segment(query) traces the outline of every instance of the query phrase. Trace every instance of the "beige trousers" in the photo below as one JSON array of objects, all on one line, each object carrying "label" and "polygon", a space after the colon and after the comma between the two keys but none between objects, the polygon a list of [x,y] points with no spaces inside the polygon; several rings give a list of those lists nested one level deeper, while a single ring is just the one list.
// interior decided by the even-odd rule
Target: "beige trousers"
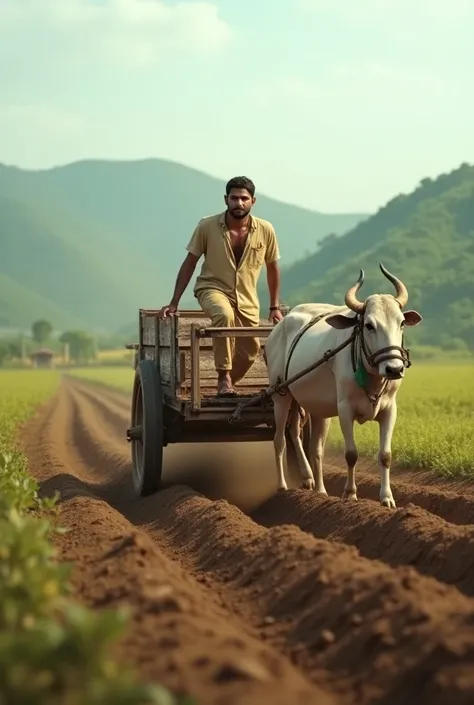
[{"label": "beige trousers", "polygon": [[[215,367],[217,371],[231,371],[232,382],[236,383],[244,377],[253,365],[260,349],[260,341],[258,337],[238,337],[232,338],[213,338],[213,345]],[[218,290],[211,289],[197,293],[197,297],[202,310],[210,317],[213,327],[247,327],[259,325],[241,314],[224,294]]]}]

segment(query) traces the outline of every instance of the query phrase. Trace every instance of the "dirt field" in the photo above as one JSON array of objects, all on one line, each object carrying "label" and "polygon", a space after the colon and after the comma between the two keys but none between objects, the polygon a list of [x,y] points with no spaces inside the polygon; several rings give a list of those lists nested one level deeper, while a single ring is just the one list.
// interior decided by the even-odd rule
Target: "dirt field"
[{"label": "dirt field", "polygon": [[58,394],[23,431],[24,447],[44,493],[62,492],[62,522],[72,530],[58,539],[62,557],[75,563],[74,583],[79,598],[97,609],[127,603],[133,611],[129,630],[120,646],[120,656],[137,666],[144,677],[154,679],[178,692],[191,692],[201,705],[311,704],[406,705],[417,702],[433,705],[467,705],[474,702],[474,524],[474,489],[468,484],[460,488],[414,472],[399,473],[391,485],[399,508],[393,512],[377,505],[378,477],[367,463],[357,472],[359,503],[349,505],[338,500],[345,479],[336,458],[326,461],[325,480],[331,499],[296,489],[275,497],[276,481],[271,444],[253,444],[170,447],[165,451],[165,480],[176,484],[145,500],[134,499],[131,483],[130,450],[124,435],[129,422],[128,398],[117,392],[95,388],[79,380],[67,379]]}]

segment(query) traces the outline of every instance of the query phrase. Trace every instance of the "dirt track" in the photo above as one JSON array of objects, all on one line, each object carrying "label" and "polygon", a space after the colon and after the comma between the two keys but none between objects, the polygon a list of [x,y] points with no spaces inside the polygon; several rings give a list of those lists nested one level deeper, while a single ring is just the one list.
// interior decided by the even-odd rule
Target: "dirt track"
[{"label": "dirt track", "polygon": [[[145,500],[133,499],[128,445],[124,434],[129,421],[128,399],[119,393],[94,388],[82,382],[66,380],[57,396],[29,425],[22,436],[32,469],[48,495],[58,488],[62,495],[62,522],[73,529],[58,541],[63,558],[75,562],[74,585],[82,601],[98,608],[126,603],[132,610],[131,626],[119,648],[119,656],[136,665],[143,676],[158,680],[177,692],[192,692],[201,705],[253,703],[394,704],[467,705],[474,702],[474,525],[474,491],[467,486],[457,495],[455,485],[415,485],[416,474],[406,474],[392,484],[399,510],[388,511],[366,497],[377,498],[378,479],[368,466],[358,473],[359,503],[349,504],[296,489],[277,497],[271,444],[242,444],[230,446],[170,447],[165,451],[166,479],[176,484]],[[327,491],[339,495],[344,480],[340,470],[326,465]]]}]

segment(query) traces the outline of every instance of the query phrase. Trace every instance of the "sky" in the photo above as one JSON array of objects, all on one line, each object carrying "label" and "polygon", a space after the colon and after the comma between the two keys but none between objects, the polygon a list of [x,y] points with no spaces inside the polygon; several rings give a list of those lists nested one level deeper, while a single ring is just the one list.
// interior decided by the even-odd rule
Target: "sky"
[{"label": "sky", "polygon": [[28,168],[46,168],[82,159],[121,159],[166,158],[197,168],[221,179],[224,184],[231,176],[244,174],[254,179],[258,193],[325,212],[373,212],[397,194],[411,191],[422,178],[455,169],[463,162],[474,162],[474,41],[474,0],[128,0],[0,0],[0,162]]}]

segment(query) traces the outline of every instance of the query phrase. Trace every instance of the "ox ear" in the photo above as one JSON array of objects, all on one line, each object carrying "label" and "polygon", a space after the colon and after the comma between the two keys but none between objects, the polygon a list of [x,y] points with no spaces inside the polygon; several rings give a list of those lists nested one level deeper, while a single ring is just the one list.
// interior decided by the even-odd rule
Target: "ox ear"
[{"label": "ox ear", "polygon": [[408,310],[403,312],[404,316],[405,325],[412,327],[418,325],[424,319],[417,311],[413,310]]},{"label": "ox ear", "polygon": [[333,314],[325,319],[328,324],[334,328],[340,330],[351,328],[355,325],[357,320],[356,317],[352,317],[346,316],[342,314]]}]

